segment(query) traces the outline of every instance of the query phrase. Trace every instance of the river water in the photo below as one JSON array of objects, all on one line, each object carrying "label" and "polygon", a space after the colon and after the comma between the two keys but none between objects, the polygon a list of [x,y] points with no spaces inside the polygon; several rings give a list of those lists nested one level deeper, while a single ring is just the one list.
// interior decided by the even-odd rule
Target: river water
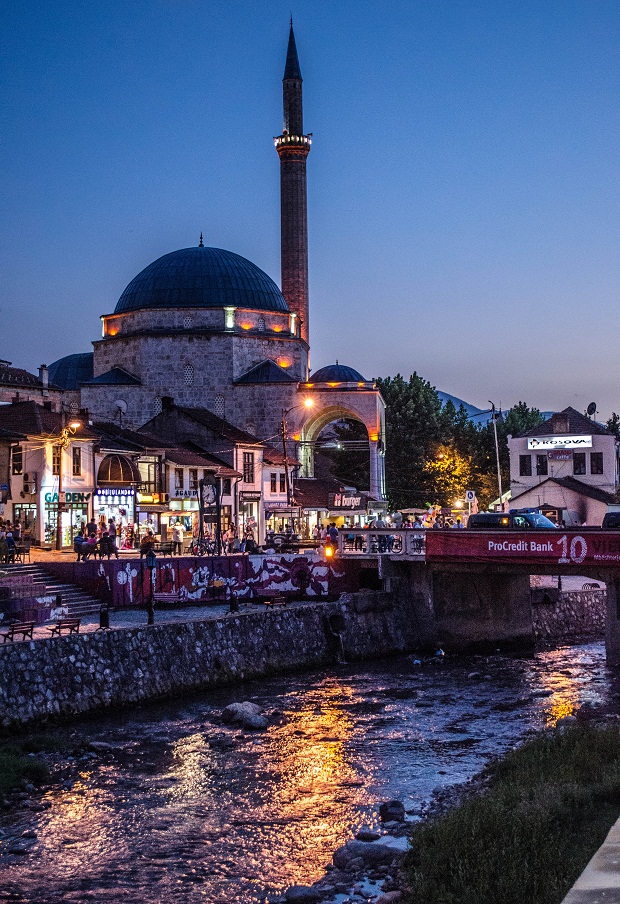
[{"label": "river water", "polygon": [[[70,726],[79,774],[73,786],[46,793],[42,812],[23,810],[0,817],[0,827],[12,837],[34,829],[28,856],[0,855],[0,899],[39,904],[81,902],[259,904],[293,883],[310,883],[320,877],[333,852],[363,824],[376,824],[378,805],[386,799],[401,798],[408,810],[421,812],[436,790],[467,781],[494,755],[504,752],[531,731],[547,727],[582,703],[617,706],[616,676],[606,668],[603,644],[595,643],[545,651],[527,658],[496,656],[415,663],[409,658],[337,666],[332,670],[264,680],[179,701],[125,710]],[[248,733],[220,724],[221,709],[232,700],[253,700],[270,713],[271,725],[265,733]],[[109,742],[113,748],[96,753],[83,753],[91,741]]]}]

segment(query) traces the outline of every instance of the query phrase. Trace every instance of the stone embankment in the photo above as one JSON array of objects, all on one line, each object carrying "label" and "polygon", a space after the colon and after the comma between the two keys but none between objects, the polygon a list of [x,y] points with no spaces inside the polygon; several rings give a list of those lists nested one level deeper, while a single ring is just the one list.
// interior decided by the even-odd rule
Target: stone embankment
[{"label": "stone embankment", "polygon": [[554,641],[568,640],[587,636],[600,637],[605,634],[606,609],[606,589],[597,589],[562,592],[554,588],[538,589],[532,590],[532,615],[535,640]]},{"label": "stone embankment", "polygon": [[342,659],[357,659],[405,652],[426,641],[406,602],[399,602],[388,593],[369,591],[353,595],[343,595],[338,603],[314,603],[268,610],[253,609],[215,619],[104,631],[0,646],[0,723],[5,726],[33,722],[54,716],[69,717],[95,710],[181,694],[276,673],[324,666]]}]

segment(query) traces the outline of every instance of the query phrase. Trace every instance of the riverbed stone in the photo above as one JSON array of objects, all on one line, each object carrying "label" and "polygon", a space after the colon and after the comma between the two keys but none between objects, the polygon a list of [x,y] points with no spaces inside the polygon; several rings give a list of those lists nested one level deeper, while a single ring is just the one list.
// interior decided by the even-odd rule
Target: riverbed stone
[{"label": "riverbed stone", "polygon": [[321,901],[323,897],[322,893],[310,886],[302,885],[297,885],[289,887],[285,894],[285,899],[288,904],[317,904]]},{"label": "riverbed stone", "polygon": [[405,822],[405,808],[403,802],[396,800],[391,800],[380,805],[379,812],[381,820],[385,823],[390,822]]}]

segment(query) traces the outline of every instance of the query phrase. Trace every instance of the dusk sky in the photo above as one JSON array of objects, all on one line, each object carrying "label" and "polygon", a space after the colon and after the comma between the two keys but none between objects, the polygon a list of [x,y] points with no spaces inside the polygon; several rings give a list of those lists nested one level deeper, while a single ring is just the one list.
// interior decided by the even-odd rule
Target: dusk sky
[{"label": "dusk sky", "polygon": [[547,411],[597,402],[600,420],[620,409],[618,363],[618,289],[620,284],[619,93],[620,4],[615,0],[410,0],[403,2],[154,0],[4,3],[0,17],[0,77],[2,82],[0,356],[31,371],[66,354],[88,351],[100,334],[100,314],[111,313],[129,280],[164,253],[205,242],[244,255],[279,282],[279,164],[272,138],[282,130],[282,81],[291,11],[304,83],[304,127],[314,135],[308,168],[312,368],[339,361],[371,377],[417,372],[438,388],[484,408],[524,401]]}]

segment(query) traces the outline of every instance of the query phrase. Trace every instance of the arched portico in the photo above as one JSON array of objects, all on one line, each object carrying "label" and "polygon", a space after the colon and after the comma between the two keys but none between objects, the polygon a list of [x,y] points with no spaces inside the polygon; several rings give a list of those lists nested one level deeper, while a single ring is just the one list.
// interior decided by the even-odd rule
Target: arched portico
[{"label": "arched portico", "polygon": [[315,444],[322,430],[331,423],[343,419],[350,419],[362,422],[368,433],[370,459],[370,495],[379,500],[385,499],[385,406],[380,393],[372,383],[354,384],[349,388],[343,383],[337,387],[302,384],[304,396],[313,400],[313,407],[303,410],[302,421],[294,437],[299,441],[299,458],[301,465],[301,475],[305,477],[314,477],[314,451]]}]

